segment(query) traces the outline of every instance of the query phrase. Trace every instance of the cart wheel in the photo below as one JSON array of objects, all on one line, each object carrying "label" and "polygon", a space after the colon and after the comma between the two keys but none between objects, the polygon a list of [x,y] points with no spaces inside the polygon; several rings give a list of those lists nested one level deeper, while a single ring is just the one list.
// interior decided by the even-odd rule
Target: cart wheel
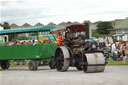
[{"label": "cart wheel", "polygon": [[75,66],[77,70],[79,70],[80,71],[84,69],[78,64],[75,65],[77,66]]},{"label": "cart wheel", "polygon": [[7,60],[2,60],[4,61],[0,61],[1,65],[1,68],[4,69],[8,69],[9,67],[9,61]]},{"label": "cart wheel", "polygon": [[49,62],[49,66],[51,69],[55,69],[55,66],[53,66],[53,62],[50,60]]},{"label": "cart wheel", "polygon": [[60,46],[56,51],[55,55],[56,59],[55,58],[56,62],[55,60],[56,64],[56,69],[59,71],[63,72],[68,70],[70,62],[70,57],[69,52],[67,48],[63,46]]},{"label": "cart wheel", "polygon": [[38,65],[36,60],[31,60],[31,62],[30,60],[28,64],[29,70],[33,71],[38,69]]},{"label": "cart wheel", "polygon": [[83,65],[83,71],[86,72],[87,72],[87,68],[88,66],[87,65]]}]

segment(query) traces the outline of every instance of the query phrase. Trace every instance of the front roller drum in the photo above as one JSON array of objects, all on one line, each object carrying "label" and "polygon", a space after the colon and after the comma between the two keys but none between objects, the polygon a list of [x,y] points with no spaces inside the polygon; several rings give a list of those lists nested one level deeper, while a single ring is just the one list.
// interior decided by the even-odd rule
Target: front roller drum
[{"label": "front roller drum", "polygon": [[63,72],[67,71],[69,67],[70,61],[70,56],[69,52],[67,48],[63,46],[61,46],[58,48],[57,49],[55,53],[55,56],[56,68],[58,71]]},{"label": "front roller drum", "polygon": [[86,55],[85,53],[86,59],[86,63],[83,67],[84,72],[90,73],[91,72],[103,72],[105,68],[105,59],[103,53],[87,53]]},{"label": "front roller drum", "polygon": [[38,65],[36,60],[30,60],[28,64],[29,70],[34,71],[38,69]]}]

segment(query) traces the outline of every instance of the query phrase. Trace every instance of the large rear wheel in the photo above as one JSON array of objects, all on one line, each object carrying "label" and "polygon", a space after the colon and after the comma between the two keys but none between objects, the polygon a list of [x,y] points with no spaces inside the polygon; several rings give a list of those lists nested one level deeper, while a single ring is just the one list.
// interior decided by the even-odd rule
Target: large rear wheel
[{"label": "large rear wheel", "polygon": [[55,55],[56,59],[55,58],[56,62],[56,69],[59,71],[63,72],[68,70],[70,62],[70,56],[69,52],[67,48],[63,46],[59,46],[61,47],[57,48]]},{"label": "large rear wheel", "polygon": [[10,64],[9,65],[9,61],[7,60],[2,60],[1,62],[0,60],[1,68],[4,69],[8,69]]}]

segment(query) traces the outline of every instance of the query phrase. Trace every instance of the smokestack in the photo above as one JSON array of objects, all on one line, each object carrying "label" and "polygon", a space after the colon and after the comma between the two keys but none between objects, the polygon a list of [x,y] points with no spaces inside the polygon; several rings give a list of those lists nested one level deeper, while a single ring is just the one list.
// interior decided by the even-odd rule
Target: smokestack
[{"label": "smokestack", "polygon": [[85,35],[86,39],[89,39],[90,35],[89,37],[90,34],[89,29],[89,21],[84,21],[85,29]]}]

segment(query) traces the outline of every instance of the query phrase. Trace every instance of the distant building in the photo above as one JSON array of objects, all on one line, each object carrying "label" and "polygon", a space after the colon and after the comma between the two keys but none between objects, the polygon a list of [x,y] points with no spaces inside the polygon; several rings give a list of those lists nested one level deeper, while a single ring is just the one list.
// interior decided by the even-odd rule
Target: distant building
[{"label": "distant building", "polygon": [[38,23],[33,26],[35,27],[40,27],[45,26],[43,24],[39,23]]},{"label": "distant building", "polygon": [[30,24],[26,23],[21,26],[19,27],[22,28],[27,28],[32,27]]},{"label": "distant building", "polygon": [[128,34],[128,16],[126,19],[120,20],[115,20],[115,28],[114,26],[115,30],[113,32],[113,33],[118,34]]},{"label": "distant building", "polygon": [[3,30],[4,28],[0,26],[0,30]]},{"label": "distant building", "polygon": [[46,25],[48,26],[56,26],[56,24],[52,22],[51,22]]},{"label": "distant building", "polygon": [[12,29],[13,28],[19,28],[19,26],[13,23],[13,24],[10,25]]},{"label": "distant building", "polygon": [[[114,28],[115,29],[111,30],[111,34],[116,34],[117,35],[124,34],[128,34],[128,17],[125,19],[116,19],[113,21],[108,21],[111,22]],[[90,22],[90,26],[91,32],[95,31],[97,28],[96,26],[98,26],[96,25],[102,21],[97,21],[99,22],[91,23]]]},{"label": "distant building", "polygon": [[[112,21],[108,21],[111,22],[114,28],[114,30],[111,30],[111,33],[114,34],[122,34],[127,33],[128,35],[128,17],[125,19],[116,19]],[[67,26],[75,24],[82,24],[84,23],[74,22],[67,21],[69,22],[62,22],[59,24],[58,25],[52,22],[51,22],[46,25],[41,24],[43,23],[38,23],[33,26],[27,23],[26,23],[21,26],[19,26],[15,24],[11,24],[11,29],[18,28],[26,28],[35,27],[50,26],[54,26],[58,28],[65,28]],[[100,21],[96,22],[93,22],[95,23],[90,22],[90,33],[91,33],[97,29],[97,27],[96,27],[98,23],[102,22]]]}]

